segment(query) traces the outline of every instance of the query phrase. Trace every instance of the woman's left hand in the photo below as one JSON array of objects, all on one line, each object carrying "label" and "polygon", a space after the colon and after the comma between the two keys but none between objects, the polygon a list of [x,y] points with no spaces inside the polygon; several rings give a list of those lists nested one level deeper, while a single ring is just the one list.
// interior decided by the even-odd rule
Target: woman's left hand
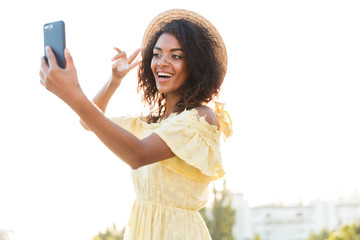
[{"label": "woman's left hand", "polygon": [[112,72],[111,81],[117,84],[119,84],[127,73],[138,65],[139,65],[140,61],[136,60],[135,60],[141,50],[140,48],[138,49],[128,58],[126,52],[122,51],[119,48],[115,47],[113,48],[117,51],[117,55],[115,55],[112,59],[113,62],[112,67]]},{"label": "woman's left hand", "polygon": [[41,68],[39,74],[41,78],[40,83],[48,90],[54,94],[65,102],[70,105],[75,103],[73,102],[80,97],[84,97],[85,96],[79,84],[76,69],[71,55],[68,49],[65,49],[64,54],[65,52],[66,68],[64,69],[60,68],[58,65],[54,54],[50,47],[47,46],[46,48],[48,59],[48,65],[46,62],[45,57],[41,57]]}]

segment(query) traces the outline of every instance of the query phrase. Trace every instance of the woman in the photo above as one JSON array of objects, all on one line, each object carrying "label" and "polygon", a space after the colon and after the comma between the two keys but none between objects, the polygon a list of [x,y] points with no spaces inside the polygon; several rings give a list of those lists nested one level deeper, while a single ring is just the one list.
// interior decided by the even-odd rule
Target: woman
[{"label": "woman", "polygon": [[57,65],[51,49],[47,48],[49,67],[42,57],[40,76],[42,84],[66,103],[78,114],[84,127],[94,132],[107,147],[132,168],[132,177],[137,197],[126,230],[125,239],[211,239],[207,229],[197,210],[203,207],[207,201],[207,190],[210,182],[222,177],[224,173],[221,163],[219,144],[221,132],[227,138],[231,133],[231,124],[227,114],[222,109],[224,105],[216,104],[215,112],[205,105],[217,96],[226,72],[227,58],[225,46],[219,34],[209,21],[194,12],[185,10],[173,9],[160,14],[150,23],[144,35],[142,46],[142,58],[138,73],[138,90],[143,92],[143,100],[150,105],[150,113],[146,118],[137,117],[131,118],[127,117],[108,119],[103,114],[110,99],[127,73],[139,64],[135,59],[140,50],[135,51],[128,59],[124,51],[114,48],[119,53],[113,58],[112,77],[91,102],[85,96],[78,83],[75,66],[68,50],[65,49],[66,69],[62,70]]}]

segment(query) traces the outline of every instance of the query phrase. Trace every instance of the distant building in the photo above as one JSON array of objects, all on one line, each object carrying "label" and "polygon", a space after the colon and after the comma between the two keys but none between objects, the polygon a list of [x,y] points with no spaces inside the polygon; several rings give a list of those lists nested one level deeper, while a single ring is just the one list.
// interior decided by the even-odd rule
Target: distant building
[{"label": "distant building", "polygon": [[350,223],[357,220],[360,220],[360,195],[356,194],[355,196],[344,198],[340,198],[337,200],[336,207],[335,211],[337,219],[337,226]]},{"label": "distant building", "polygon": [[291,207],[269,206],[262,207],[252,208],[252,226],[254,234],[259,234],[261,237],[261,239],[276,240],[300,240],[305,239],[309,232],[311,232],[311,225],[310,217],[312,214],[312,209],[304,207]]},{"label": "distant building", "polygon": [[237,194],[232,194],[232,207],[237,210],[236,211],[236,221],[234,226],[233,227],[233,236],[234,236],[236,240],[239,239],[247,239],[252,238],[253,234],[252,229],[251,210],[248,205],[246,201],[243,198],[243,194],[239,193]]},{"label": "distant building", "polygon": [[236,222],[233,228],[233,234],[236,240],[244,240],[253,239],[255,234],[259,234],[262,240],[304,240],[312,233],[316,233],[325,228],[329,230],[337,230],[341,225],[351,223],[360,219],[360,196],[356,195],[349,198],[338,199],[337,201],[314,201],[306,206],[299,205],[293,206],[286,206],[277,204],[250,208],[244,199],[242,194],[233,194],[232,206],[236,211]]}]

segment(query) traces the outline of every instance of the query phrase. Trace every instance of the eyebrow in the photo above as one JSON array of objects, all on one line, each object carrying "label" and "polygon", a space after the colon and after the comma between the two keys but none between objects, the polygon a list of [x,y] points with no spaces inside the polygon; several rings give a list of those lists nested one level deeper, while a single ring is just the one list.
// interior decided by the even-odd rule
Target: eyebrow
[{"label": "eyebrow", "polygon": [[[183,52],[184,51],[180,48],[174,48],[170,50],[170,52],[181,51]],[[158,47],[154,47],[154,49],[162,51],[162,49]]]}]

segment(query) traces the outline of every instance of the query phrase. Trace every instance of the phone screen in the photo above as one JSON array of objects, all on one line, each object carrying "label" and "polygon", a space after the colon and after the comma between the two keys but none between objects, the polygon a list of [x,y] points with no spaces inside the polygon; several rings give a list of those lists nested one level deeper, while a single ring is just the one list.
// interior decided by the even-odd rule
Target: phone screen
[{"label": "phone screen", "polygon": [[64,54],[64,50],[66,46],[65,39],[65,23],[62,21],[55,21],[57,22],[48,23],[44,24],[43,31],[44,29],[44,52],[46,60],[47,60],[47,56],[45,48],[46,46],[50,46],[52,49],[55,55],[57,63],[60,67],[64,69],[66,66],[65,58]]}]

